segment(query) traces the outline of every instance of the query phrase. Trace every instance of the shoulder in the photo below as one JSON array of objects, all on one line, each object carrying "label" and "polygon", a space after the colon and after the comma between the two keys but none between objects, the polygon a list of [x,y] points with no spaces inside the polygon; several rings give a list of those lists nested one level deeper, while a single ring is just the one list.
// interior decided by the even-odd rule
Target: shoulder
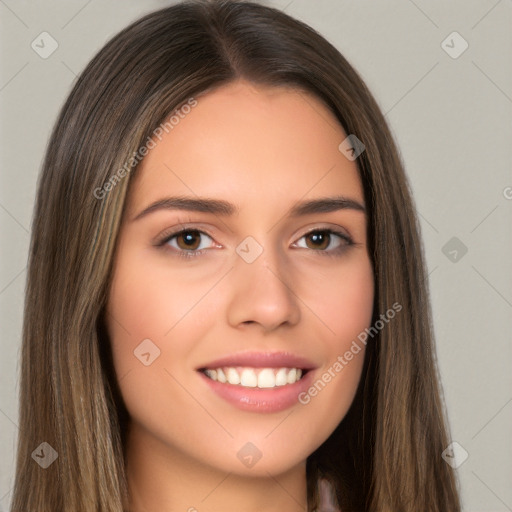
[{"label": "shoulder", "polygon": [[334,490],[331,485],[328,481],[324,479],[319,479],[319,488],[320,504],[318,508],[314,512],[341,512],[336,503],[335,494]]}]

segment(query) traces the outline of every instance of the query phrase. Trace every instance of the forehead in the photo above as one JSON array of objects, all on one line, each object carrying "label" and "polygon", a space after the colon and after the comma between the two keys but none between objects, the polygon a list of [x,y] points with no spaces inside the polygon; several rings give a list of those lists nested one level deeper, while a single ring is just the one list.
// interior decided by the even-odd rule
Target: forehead
[{"label": "forehead", "polygon": [[333,113],[317,98],[301,91],[288,88],[259,86],[245,82],[235,82],[195,98],[195,105],[178,113],[158,138],[154,137],[155,145],[141,162],[130,188],[130,211],[167,195],[183,195],[227,198],[232,202],[240,205],[263,201],[280,205],[285,201],[336,193],[363,201],[363,193],[356,164],[345,157],[337,147],[347,136]]}]

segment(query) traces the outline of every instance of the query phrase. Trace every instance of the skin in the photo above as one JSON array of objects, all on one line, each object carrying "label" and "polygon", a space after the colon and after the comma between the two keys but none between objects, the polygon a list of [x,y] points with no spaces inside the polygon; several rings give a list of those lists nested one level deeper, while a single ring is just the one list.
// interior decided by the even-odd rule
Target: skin
[{"label": "skin", "polygon": [[[346,352],[359,333],[370,325],[374,292],[374,276],[367,248],[365,213],[352,208],[291,218],[287,211],[299,201],[341,195],[364,204],[363,190],[355,162],[348,160],[337,148],[347,136],[333,115],[319,99],[293,89],[261,87],[240,80],[196,98],[198,103],[146,156],[132,181],[119,236],[107,309],[107,323],[119,386],[132,421],[126,451],[132,511],[300,511],[306,510],[306,458],[327,439],[348,411],[360,379],[365,347],[306,405],[299,404],[274,414],[239,410],[209,389],[196,369],[201,364],[241,351],[287,351],[307,358],[316,365],[314,382]],[[221,199],[238,205],[240,213],[230,216],[166,209],[158,210],[134,220],[139,213],[156,200],[175,195]],[[195,235],[193,249],[204,253],[188,259],[177,256],[188,248],[182,237],[175,237],[160,247],[156,245],[170,231],[185,228],[202,230],[207,235]],[[252,236],[264,250],[253,263],[247,263],[235,250],[247,236]],[[161,354],[147,367],[133,353],[143,339],[151,339]],[[236,453],[249,441],[263,454],[260,460],[250,468],[241,463]],[[319,242],[306,235],[315,229],[331,229],[352,237],[353,246],[334,234]]]}]

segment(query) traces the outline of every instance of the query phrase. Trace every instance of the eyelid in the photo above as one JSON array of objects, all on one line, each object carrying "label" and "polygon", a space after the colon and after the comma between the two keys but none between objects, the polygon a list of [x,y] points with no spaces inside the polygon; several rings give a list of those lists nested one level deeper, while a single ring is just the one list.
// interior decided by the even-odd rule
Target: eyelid
[{"label": "eyelid", "polygon": [[340,226],[327,223],[320,223],[312,227],[308,227],[300,231],[301,234],[297,236],[297,240],[309,234],[319,231],[329,231],[333,233],[333,234],[337,234],[347,239],[348,240],[353,241],[352,237],[349,233],[347,229]]},{"label": "eyelid", "polygon": [[157,245],[167,239],[173,236],[181,233],[185,231],[197,231],[210,237],[214,238],[212,234],[209,233],[212,229],[203,224],[199,223],[181,223],[181,222],[170,228],[166,229],[158,234],[153,241],[154,245]]}]

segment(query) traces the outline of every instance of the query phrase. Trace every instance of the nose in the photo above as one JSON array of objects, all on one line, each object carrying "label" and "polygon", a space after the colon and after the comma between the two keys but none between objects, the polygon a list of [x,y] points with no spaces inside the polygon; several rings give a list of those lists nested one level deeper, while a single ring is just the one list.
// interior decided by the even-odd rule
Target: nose
[{"label": "nose", "polygon": [[300,308],[300,300],[292,289],[293,277],[290,272],[289,265],[275,252],[265,248],[262,254],[252,263],[248,263],[238,256],[235,261],[235,267],[231,273],[232,291],[227,311],[228,323],[235,328],[249,324],[257,324],[265,331],[272,331],[283,325],[292,326],[298,323],[301,315]]}]

